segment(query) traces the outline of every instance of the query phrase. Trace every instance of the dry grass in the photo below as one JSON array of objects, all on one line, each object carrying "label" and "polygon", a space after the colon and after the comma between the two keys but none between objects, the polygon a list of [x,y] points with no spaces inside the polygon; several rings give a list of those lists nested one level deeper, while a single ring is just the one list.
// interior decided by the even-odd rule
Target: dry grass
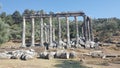
[{"label": "dry grass", "polygon": [[56,63],[56,60],[51,60],[53,61],[49,60],[39,59],[35,59],[33,60],[24,61],[18,60],[0,60],[0,68],[55,68],[54,65],[57,65],[55,64],[60,63],[58,62]]},{"label": "dry grass", "polygon": [[[25,61],[17,60],[19,59],[15,60],[17,59],[13,60],[7,60],[3,59],[5,60],[0,60],[0,68],[78,68],[82,66],[80,64],[78,61],[71,60],[57,59],[50,60],[42,59],[37,59]],[[86,68],[84,67],[82,67],[82,68]]]}]

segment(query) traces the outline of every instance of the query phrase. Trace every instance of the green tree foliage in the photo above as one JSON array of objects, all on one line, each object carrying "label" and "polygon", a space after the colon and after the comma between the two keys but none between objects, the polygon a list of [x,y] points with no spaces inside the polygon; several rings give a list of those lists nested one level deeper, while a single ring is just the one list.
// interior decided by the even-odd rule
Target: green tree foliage
[{"label": "green tree foliage", "polygon": [[2,21],[5,21],[6,16],[6,12],[3,12],[0,14]]},{"label": "green tree foliage", "polygon": [[6,24],[0,19],[0,44],[1,44],[9,40],[9,32],[7,31],[9,31],[8,27],[10,27]]},{"label": "green tree foliage", "polygon": [[18,24],[22,22],[22,17],[19,11],[15,11],[12,15],[12,17],[14,21],[15,24]]},{"label": "green tree foliage", "polygon": [[[2,12],[0,15],[0,40],[0,44],[6,41],[10,40],[14,40],[18,39],[21,40],[22,36],[22,16],[26,14],[27,15],[31,15],[36,13],[40,14],[44,14],[47,13],[43,10],[36,11],[27,9],[26,8],[22,14],[21,15],[19,11],[16,11],[12,14],[7,15],[6,12]],[[116,18],[99,18],[97,19],[93,19],[92,26],[93,26],[93,30],[95,37],[98,41],[108,41],[110,40],[112,36],[117,35],[119,36],[120,34],[120,19]],[[35,18],[35,39],[37,40],[41,40],[39,39],[40,37],[40,18]],[[70,38],[75,38],[76,36],[76,28],[75,21],[70,19]],[[30,40],[31,38],[31,19],[26,19],[26,39]],[[61,18],[61,22],[62,32],[62,38],[67,38],[66,27],[66,20],[65,18]],[[55,28],[56,40],[58,37],[58,23],[57,18],[52,18],[53,26]],[[81,27],[82,21],[80,21],[78,22],[79,30],[79,35],[81,35]],[[49,18],[44,18],[44,24],[45,22],[48,26],[49,24]],[[54,14],[54,12],[49,12],[50,14]],[[8,32],[9,30],[9,34]]]},{"label": "green tree foliage", "polygon": [[14,23],[12,16],[13,15],[7,15],[5,19],[5,23],[9,25],[10,26],[12,26]]},{"label": "green tree foliage", "polygon": [[104,41],[104,42],[109,40],[114,34],[115,36],[118,30],[119,32],[119,26],[120,20],[116,18],[100,18],[102,19],[98,18],[100,19],[94,19],[93,22],[93,26],[95,37],[98,37],[99,42],[100,41]]}]

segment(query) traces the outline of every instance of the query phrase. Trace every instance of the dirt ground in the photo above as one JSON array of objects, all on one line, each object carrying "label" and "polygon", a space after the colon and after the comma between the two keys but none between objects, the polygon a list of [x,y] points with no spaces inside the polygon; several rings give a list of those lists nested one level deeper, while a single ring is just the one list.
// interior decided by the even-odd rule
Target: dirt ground
[{"label": "dirt ground", "polygon": [[78,68],[82,66],[79,64],[80,63],[73,60],[56,59],[49,60],[45,59],[36,59],[24,61],[16,59],[12,60],[8,59],[10,60],[0,60],[0,68]]},{"label": "dirt ground", "polygon": [[[0,68],[82,68],[79,66],[86,66],[90,68],[120,68],[120,58],[113,58],[104,60],[100,58],[84,57],[84,63],[80,64],[80,60],[81,58],[80,56],[75,59],[71,59],[67,60],[63,59],[54,59],[50,60],[44,59],[40,59],[36,58],[32,60],[23,61],[18,59],[0,59]],[[114,45],[110,46],[104,47],[101,47],[101,51],[105,52],[103,53],[112,54],[120,54],[120,48],[118,48]],[[2,45],[5,45],[0,47],[0,51],[11,50],[10,48],[14,49],[13,50],[20,46],[22,44],[18,43],[15,43],[9,42],[5,44]],[[79,53],[77,54],[88,53],[95,50],[93,49],[70,49],[67,51],[75,51]],[[36,50],[37,51],[41,51],[39,50],[43,51],[39,48],[35,48]],[[117,61],[119,62],[117,63],[112,63],[116,61]]]}]

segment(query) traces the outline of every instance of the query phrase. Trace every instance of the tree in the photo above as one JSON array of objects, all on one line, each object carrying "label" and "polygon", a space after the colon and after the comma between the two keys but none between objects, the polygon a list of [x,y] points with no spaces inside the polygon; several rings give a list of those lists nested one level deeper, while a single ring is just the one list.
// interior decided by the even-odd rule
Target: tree
[{"label": "tree", "polygon": [[15,24],[18,24],[22,22],[22,17],[19,11],[15,11],[12,15],[12,17],[14,21]]},{"label": "tree", "polygon": [[15,24],[14,23],[13,19],[11,15],[7,15],[5,21],[5,23],[11,26]]},{"label": "tree", "polygon": [[1,44],[9,40],[9,33],[8,30],[9,32],[8,27],[10,27],[6,24],[0,19],[0,44]]},{"label": "tree", "polygon": [[4,21],[5,21],[6,16],[6,12],[2,12],[0,15],[0,16],[3,22]]}]

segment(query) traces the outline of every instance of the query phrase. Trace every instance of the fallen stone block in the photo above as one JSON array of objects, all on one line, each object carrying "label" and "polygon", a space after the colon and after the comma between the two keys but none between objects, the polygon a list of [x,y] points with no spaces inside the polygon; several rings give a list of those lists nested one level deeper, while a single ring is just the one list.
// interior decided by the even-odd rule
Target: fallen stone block
[{"label": "fallen stone block", "polygon": [[0,59],[10,59],[12,55],[11,55],[4,53],[0,53]]},{"label": "fallen stone block", "polygon": [[43,52],[41,53],[40,53],[39,57],[42,58],[47,59],[48,58],[47,55],[48,57],[48,52]]},{"label": "fallen stone block", "polygon": [[94,58],[102,58],[104,55],[105,54],[101,51],[92,51],[94,52],[90,52],[90,55]]},{"label": "fallen stone block", "polygon": [[75,51],[72,51],[71,53],[70,51],[69,58],[76,58],[77,57],[77,53]]},{"label": "fallen stone block", "polygon": [[34,57],[28,54],[27,53],[24,57],[24,60],[30,60],[34,58]]},{"label": "fallen stone block", "polygon": [[60,50],[56,52],[54,57],[56,58],[60,58],[61,54],[65,52],[64,50]]},{"label": "fallen stone block", "polygon": [[63,59],[69,59],[69,52],[64,52],[66,53],[61,53],[60,58]]}]

